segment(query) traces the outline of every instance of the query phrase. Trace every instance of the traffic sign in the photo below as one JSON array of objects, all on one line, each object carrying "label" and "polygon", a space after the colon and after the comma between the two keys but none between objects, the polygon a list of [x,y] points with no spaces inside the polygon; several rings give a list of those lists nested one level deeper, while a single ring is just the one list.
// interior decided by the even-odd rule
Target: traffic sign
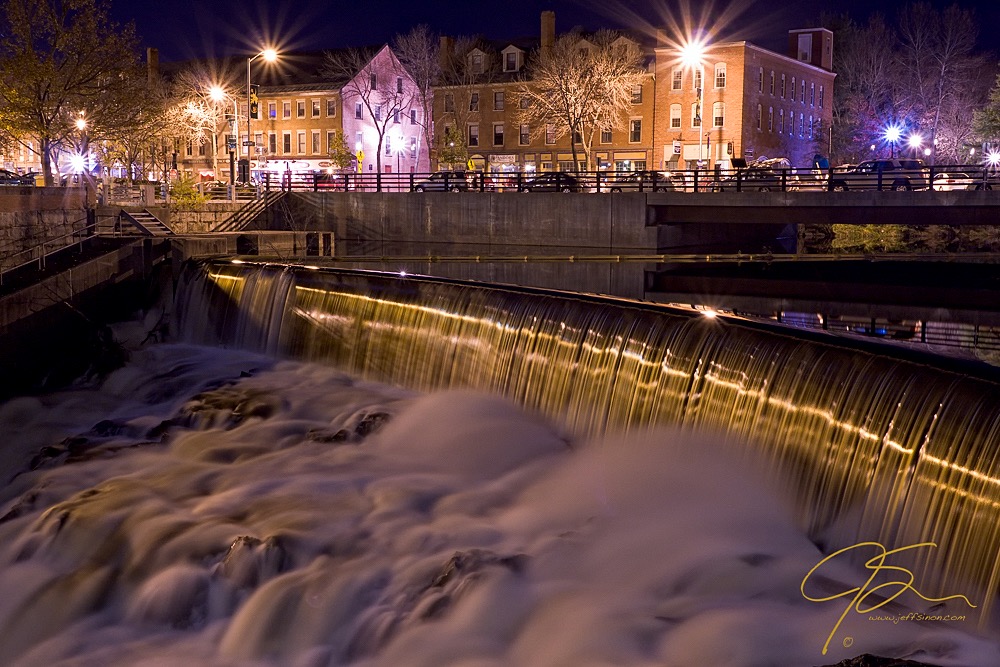
[{"label": "traffic sign", "polygon": [[244,141],[242,145],[245,146],[254,146],[256,145],[254,141]]}]

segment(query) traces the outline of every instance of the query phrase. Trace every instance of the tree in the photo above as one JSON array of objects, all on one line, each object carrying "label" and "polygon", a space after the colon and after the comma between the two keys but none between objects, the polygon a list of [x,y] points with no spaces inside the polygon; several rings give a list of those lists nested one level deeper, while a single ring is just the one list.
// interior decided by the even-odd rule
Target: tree
[{"label": "tree", "polygon": [[556,138],[570,134],[574,164],[578,164],[577,145],[583,149],[588,170],[592,168],[592,147],[595,136],[600,132],[622,127],[632,103],[634,89],[642,85],[647,76],[643,63],[643,53],[638,45],[612,31],[603,30],[586,39],[576,31],[560,36],[547,53],[539,52],[534,55],[530,71],[531,79],[518,88],[520,122],[529,124],[537,136],[544,134],[546,125],[553,127]]},{"label": "tree", "polygon": [[450,168],[454,169],[456,165],[460,165],[464,169],[469,157],[464,132],[450,126],[445,128],[442,139],[442,145],[439,151],[439,164],[447,164]]},{"label": "tree", "polygon": [[346,137],[342,131],[337,130],[333,136],[328,147],[328,155],[330,162],[334,164],[338,169],[343,170],[349,168],[355,158],[355,155],[348,145]]},{"label": "tree", "polygon": [[414,101],[420,112],[419,123],[423,131],[424,145],[430,148],[433,144],[433,88],[439,80],[441,75],[439,38],[425,25],[419,25],[404,35],[400,35],[395,38],[394,50],[403,66],[407,69],[418,91],[417,97]]},{"label": "tree", "polygon": [[486,40],[480,37],[463,36],[448,41],[445,52],[438,54],[441,61],[440,86],[435,93],[442,96],[440,107],[440,126],[437,130],[439,140],[438,164],[465,165],[469,157],[466,130],[479,111],[479,90],[500,79],[500,61],[495,51]]},{"label": "tree", "polygon": [[1000,140],[1000,75],[998,75],[994,86],[990,92],[988,102],[982,109],[975,112],[974,117],[974,124],[975,134],[984,141],[993,142]]},{"label": "tree", "polygon": [[387,45],[373,54],[370,50],[350,49],[339,52],[326,52],[325,57],[324,74],[342,82],[341,95],[345,101],[354,101],[362,105],[366,119],[371,122],[377,134],[376,167],[380,188],[382,167],[382,151],[387,130],[395,115],[402,113],[414,103],[414,87],[406,85],[398,86],[397,79],[408,77],[408,73]]},{"label": "tree", "polygon": [[136,121],[138,110],[135,101],[141,98],[146,79],[138,58],[134,30],[131,25],[122,27],[109,20],[106,0],[5,0],[0,20],[0,132],[24,145],[33,140],[38,141],[46,184],[51,186],[53,159],[58,149],[72,144],[81,135],[76,123],[82,111],[86,124],[87,139],[92,142],[111,137]]}]

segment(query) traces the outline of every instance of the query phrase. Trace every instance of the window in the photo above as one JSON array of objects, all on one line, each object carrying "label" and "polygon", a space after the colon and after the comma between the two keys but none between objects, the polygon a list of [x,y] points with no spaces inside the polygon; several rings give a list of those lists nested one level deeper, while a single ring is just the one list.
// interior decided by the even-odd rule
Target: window
[{"label": "window", "polygon": [[377,103],[374,107],[374,120],[381,121],[382,117],[382,105]]},{"label": "window", "polygon": [[385,140],[385,155],[389,157],[392,153],[392,138],[386,135]]},{"label": "window", "polygon": [[672,72],[672,80],[671,89],[674,90],[678,90],[678,91],[682,89],[683,72],[681,69],[674,69]]},{"label": "window", "polygon": [[574,144],[582,144],[583,139],[581,130],[574,130],[572,135]]},{"label": "window", "polygon": [[805,121],[804,114],[800,112],[799,117],[799,136],[801,139],[804,135],[805,125]]},{"label": "window", "polygon": [[306,133],[303,131],[297,131],[297,153],[301,155],[306,153]]},{"label": "window", "polygon": [[553,124],[546,124],[545,129],[545,143],[550,145],[555,143],[555,132]]},{"label": "window", "polygon": [[531,102],[530,98],[526,95],[522,95],[519,97],[518,104],[520,109],[529,109]]},{"label": "window", "polygon": [[327,139],[326,144],[327,148],[326,149],[328,153],[332,153],[335,148],[337,134],[336,131],[328,130],[326,134]]},{"label": "window", "polygon": [[400,123],[400,112],[401,111],[397,110],[393,112],[393,121],[396,125]]},{"label": "window", "polygon": [[504,146],[504,123],[493,123],[493,146]]},{"label": "window", "polygon": [[715,66],[715,88],[720,89],[726,87],[726,63],[720,63]]},{"label": "window", "polygon": [[702,88],[702,77],[703,73],[701,69],[695,69],[693,76],[693,82],[694,88],[696,92]]},{"label": "window", "polygon": [[791,79],[790,89],[790,93],[789,98],[794,102],[796,95],[796,80],[794,76]]},{"label": "window", "polygon": [[415,109],[411,109],[410,112],[410,125],[417,125],[417,110]]},{"label": "window", "polygon": [[670,109],[670,129],[677,129],[681,128],[681,104],[671,104]]},{"label": "window", "polygon": [[819,91],[819,105],[818,103],[819,108],[823,108],[824,106],[824,86],[820,84]]},{"label": "window", "polygon": [[292,138],[290,132],[284,132],[282,138],[282,152],[286,155],[291,153],[291,144]]},{"label": "window", "polygon": [[812,62],[812,34],[798,34],[798,47],[797,52],[798,60],[806,62]]},{"label": "window", "polygon": [[779,113],[779,121],[778,130],[779,134],[783,133],[784,129],[784,110],[780,108]]},{"label": "window", "polygon": [[504,71],[508,72],[517,71],[517,52],[510,52],[505,54],[504,55]]},{"label": "window", "polygon": [[274,133],[269,133],[268,140],[268,150],[269,154],[273,155],[277,153],[277,135]]},{"label": "window", "polygon": [[472,112],[479,112],[479,92],[474,92],[470,94],[469,111]]},{"label": "window", "polygon": [[257,150],[256,152],[260,153],[264,145],[263,140],[263,132],[255,132],[254,136],[255,146]]},{"label": "window", "polygon": [[336,116],[337,103],[335,99],[327,99],[326,106],[326,113],[327,117],[331,118]]},{"label": "window", "polygon": [[781,78],[781,83],[780,96],[783,100],[786,96],[786,75],[782,73]]},{"label": "window", "polygon": [[454,112],[455,108],[454,99],[454,94],[449,92],[445,93],[444,100],[444,110],[446,113],[450,112]]},{"label": "window", "polygon": [[528,145],[530,142],[530,129],[529,125],[525,124],[521,124],[519,128],[519,144],[523,146],[524,145]]},{"label": "window", "polygon": [[410,137],[409,156],[412,159],[416,159],[417,153],[417,137]]},{"label": "window", "polygon": [[789,127],[789,136],[793,136],[795,129],[795,115],[794,111],[789,111],[789,119],[788,123]]},{"label": "window", "polygon": [[642,120],[640,119],[631,119],[629,125],[629,143],[637,143],[641,142]]},{"label": "window", "polygon": [[312,117],[316,118],[320,117],[321,111],[321,107],[320,100],[316,99],[311,101],[311,107]]},{"label": "window", "polygon": [[298,100],[296,103],[296,118],[305,118],[306,114],[306,105],[304,100]]},{"label": "window", "polygon": [[815,106],[815,94],[816,92],[815,87],[815,83],[810,83],[810,103],[809,101],[810,106]]},{"label": "window", "polygon": [[363,115],[363,110],[362,103],[358,102],[355,106],[355,119],[362,119]]},{"label": "window", "polygon": [[764,80],[764,68],[760,66],[758,74],[758,92],[763,92]]},{"label": "window", "polygon": [[198,155],[201,156],[205,156],[206,152],[206,144],[202,142],[198,144]]},{"label": "window", "polygon": [[810,115],[809,120],[809,130],[808,137],[811,141],[814,137],[814,119],[812,115]]},{"label": "window", "polygon": [[758,104],[756,114],[756,123],[757,129],[759,132],[762,128],[762,105]]},{"label": "window", "polygon": [[500,111],[504,110],[504,91],[495,91],[493,95],[493,109],[496,111]]},{"label": "window", "polygon": [[370,90],[377,90],[377,74],[374,72],[370,72]]},{"label": "window", "polygon": [[721,102],[715,102],[713,105],[713,127],[724,127],[725,113],[725,104]]},{"label": "window", "polygon": [[285,101],[282,103],[283,113],[283,119],[287,119],[291,118],[291,105],[290,101]]},{"label": "window", "polygon": [[268,102],[268,117],[274,120],[277,116],[276,109],[276,102]]},{"label": "window", "polygon": [[699,105],[696,103],[691,105],[691,124],[692,128],[696,128],[701,127],[701,118]]},{"label": "window", "polygon": [[355,139],[355,151],[361,151],[363,144],[363,132],[356,132]]},{"label": "window", "polygon": [[396,82],[396,91],[398,94],[402,94],[404,92],[403,87],[403,78],[401,77],[397,77]]},{"label": "window", "polygon": [[642,85],[637,85],[632,87],[631,102],[633,104],[642,104]]},{"label": "window", "polygon": [[311,152],[314,154],[319,154],[321,151],[321,134],[319,130],[313,130],[311,133]]},{"label": "window", "polygon": [[769,107],[768,116],[768,132],[771,133],[773,132],[773,107]]},{"label": "window", "polygon": [[800,97],[800,101],[803,105],[805,103],[805,99],[806,83],[803,79],[800,86],[801,92]]},{"label": "window", "polygon": [[188,157],[192,156],[193,154],[193,142],[189,140],[186,144],[186,148],[185,152]]},{"label": "window", "polygon": [[474,73],[483,73],[483,54],[480,52],[475,52],[470,55],[471,68]]},{"label": "window", "polygon": [[469,147],[479,146],[479,128],[478,124],[470,124],[468,127],[468,141],[467,143]]},{"label": "window", "polygon": [[612,134],[612,130],[608,129],[602,129],[600,136],[600,143],[605,144],[611,144],[613,139]]},{"label": "window", "polygon": [[772,97],[775,93],[775,72],[772,70],[770,73],[769,92]]}]

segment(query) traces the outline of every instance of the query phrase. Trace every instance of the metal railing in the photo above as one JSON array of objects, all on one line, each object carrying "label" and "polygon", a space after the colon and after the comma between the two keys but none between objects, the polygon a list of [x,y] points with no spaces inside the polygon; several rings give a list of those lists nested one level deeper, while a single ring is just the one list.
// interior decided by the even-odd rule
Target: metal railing
[{"label": "metal railing", "polygon": [[45,270],[48,259],[54,255],[76,246],[80,252],[84,251],[87,244],[99,238],[96,233],[96,223],[91,223],[82,228],[60,236],[49,239],[29,248],[4,256],[0,260],[0,287],[4,284],[5,277],[14,272],[23,270],[28,267],[36,265],[38,270]]}]

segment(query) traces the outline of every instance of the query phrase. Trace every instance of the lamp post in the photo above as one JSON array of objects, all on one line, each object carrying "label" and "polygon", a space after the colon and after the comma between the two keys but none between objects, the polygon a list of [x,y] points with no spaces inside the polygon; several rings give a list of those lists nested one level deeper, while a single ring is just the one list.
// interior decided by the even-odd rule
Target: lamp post
[{"label": "lamp post", "polygon": [[884,132],[884,137],[890,145],[890,158],[895,158],[895,146],[901,137],[902,131],[898,125],[892,124],[887,127]]},{"label": "lamp post", "polygon": [[251,139],[251,118],[260,115],[254,112],[254,103],[258,102],[252,94],[251,83],[251,63],[259,57],[263,57],[266,62],[274,62],[278,56],[277,52],[273,49],[268,48],[263,50],[247,59],[247,74],[246,85],[247,105],[248,109],[247,116],[247,132],[245,144],[246,148],[247,168],[246,177],[248,185],[250,180],[250,164],[251,147],[253,143]]},{"label": "lamp post", "polygon": [[700,40],[692,39],[681,48],[681,61],[685,67],[697,73],[698,77],[697,86],[695,86],[696,100],[694,121],[698,128],[699,152],[699,166],[704,163],[705,157],[702,150],[701,134],[704,129],[703,117],[704,73],[703,59],[705,54],[705,44]]}]

